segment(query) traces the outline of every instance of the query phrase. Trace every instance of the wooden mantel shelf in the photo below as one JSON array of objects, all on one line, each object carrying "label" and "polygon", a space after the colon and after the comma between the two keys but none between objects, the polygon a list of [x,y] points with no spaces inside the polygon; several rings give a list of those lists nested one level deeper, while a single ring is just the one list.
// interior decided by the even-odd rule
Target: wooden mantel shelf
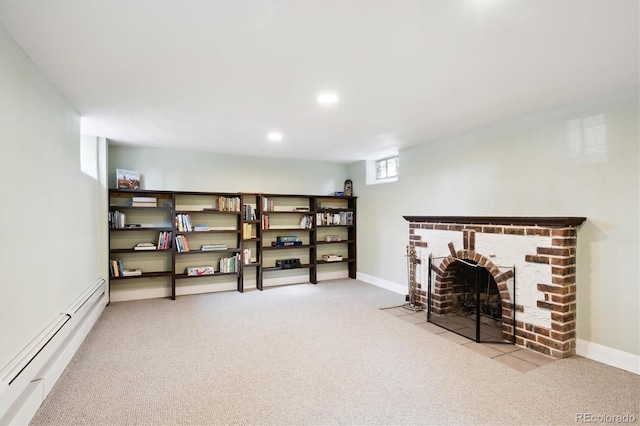
[{"label": "wooden mantel shelf", "polygon": [[586,219],[586,217],[518,217],[496,216],[403,216],[408,222],[445,223],[468,224],[530,226],[561,227],[576,227],[581,225]]}]

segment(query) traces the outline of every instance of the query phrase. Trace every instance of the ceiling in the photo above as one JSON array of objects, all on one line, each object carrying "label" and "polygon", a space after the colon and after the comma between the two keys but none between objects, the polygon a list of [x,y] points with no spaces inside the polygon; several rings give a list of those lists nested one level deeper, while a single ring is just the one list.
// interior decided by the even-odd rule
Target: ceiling
[{"label": "ceiling", "polygon": [[[323,160],[347,163],[394,153],[401,149],[482,128],[524,115],[639,85],[639,1],[558,0],[554,1],[300,1],[24,1],[0,0],[0,20],[36,64],[83,117],[83,133],[106,137],[114,143],[154,147],[169,147],[282,158]],[[316,103],[317,93],[328,90],[338,93],[339,101],[331,106]],[[275,129],[285,136],[278,142],[267,141],[266,134]]]}]

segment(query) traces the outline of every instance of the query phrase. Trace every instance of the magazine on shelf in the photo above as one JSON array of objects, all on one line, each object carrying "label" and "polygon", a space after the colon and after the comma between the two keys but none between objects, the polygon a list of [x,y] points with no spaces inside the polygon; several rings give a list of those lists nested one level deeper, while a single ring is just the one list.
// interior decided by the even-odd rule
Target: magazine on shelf
[{"label": "magazine on shelf", "polygon": [[122,169],[116,169],[117,187],[119,189],[140,189],[140,173],[137,171]]}]

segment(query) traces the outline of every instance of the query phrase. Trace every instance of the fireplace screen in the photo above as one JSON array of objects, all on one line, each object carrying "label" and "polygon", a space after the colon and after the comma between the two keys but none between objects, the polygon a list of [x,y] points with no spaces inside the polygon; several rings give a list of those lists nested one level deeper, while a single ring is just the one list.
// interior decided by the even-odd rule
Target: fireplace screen
[{"label": "fireplace screen", "polygon": [[[449,265],[444,273],[437,274],[432,267],[433,258],[429,258],[429,271],[427,321],[480,343],[515,343],[515,336],[510,332],[514,327],[503,327],[503,322],[515,324],[515,318],[503,318],[503,312],[516,313],[510,308],[515,305],[515,278],[510,293],[511,300],[503,301],[497,283],[489,270],[473,261],[465,259],[459,259]],[[511,269],[515,277],[515,267],[502,268],[502,270]],[[503,303],[508,304],[507,309],[503,311]]]}]

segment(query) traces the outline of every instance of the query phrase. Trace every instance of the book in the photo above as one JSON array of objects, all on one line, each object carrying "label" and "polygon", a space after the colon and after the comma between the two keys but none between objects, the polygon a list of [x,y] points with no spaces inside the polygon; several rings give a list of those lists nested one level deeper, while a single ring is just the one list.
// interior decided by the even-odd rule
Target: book
[{"label": "book", "polygon": [[194,267],[187,267],[185,271],[188,276],[196,276],[213,275],[214,273],[214,267],[212,266],[196,266]]},{"label": "book", "polygon": [[206,251],[223,250],[227,250],[227,246],[223,244],[205,244],[201,245],[201,251]]},{"label": "book", "polygon": [[343,259],[341,255],[333,254],[324,254],[326,255],[322,255],[322,259],[327,262],[333,262],[342,261]]},{"label": "book", "polygon": [[132,198],[132,202],[155,203],[157,203],[157,198],[155,197],[149,197],[135,196],[133,197]]},{"label": "book", "polygon": [[119,189],[140,189],[140,175],[138,171],[129,170],[123,169],[116,169],[116,181],[117,179],[116,187]]},{"label": "book", "polygon": [[126,277],[129,276],[138,276],[142,275],[142,270],[140,269],[124,269],[123,272],[122,276]]},{"label": "book", "polygon": [[279,247],[298,246],[302,246],[304,242],[300,241],[275,241],[277,242],[272,242],[271,245],[273,247]]},{"label": "book", "polygon": [[157,246],[155,244],[151,243],[138,243],[134,248],[134,250],[156,250],[157,248]]},{"label": "book", "polygon": [[298,237],[296,236],[277,236],[276,239],[277,242],[285,242],[298,241]]},{"label": "book", "polygon": [[157,207],[157,202],[139,202],[133,201],[131,204],[132,207]]}]

